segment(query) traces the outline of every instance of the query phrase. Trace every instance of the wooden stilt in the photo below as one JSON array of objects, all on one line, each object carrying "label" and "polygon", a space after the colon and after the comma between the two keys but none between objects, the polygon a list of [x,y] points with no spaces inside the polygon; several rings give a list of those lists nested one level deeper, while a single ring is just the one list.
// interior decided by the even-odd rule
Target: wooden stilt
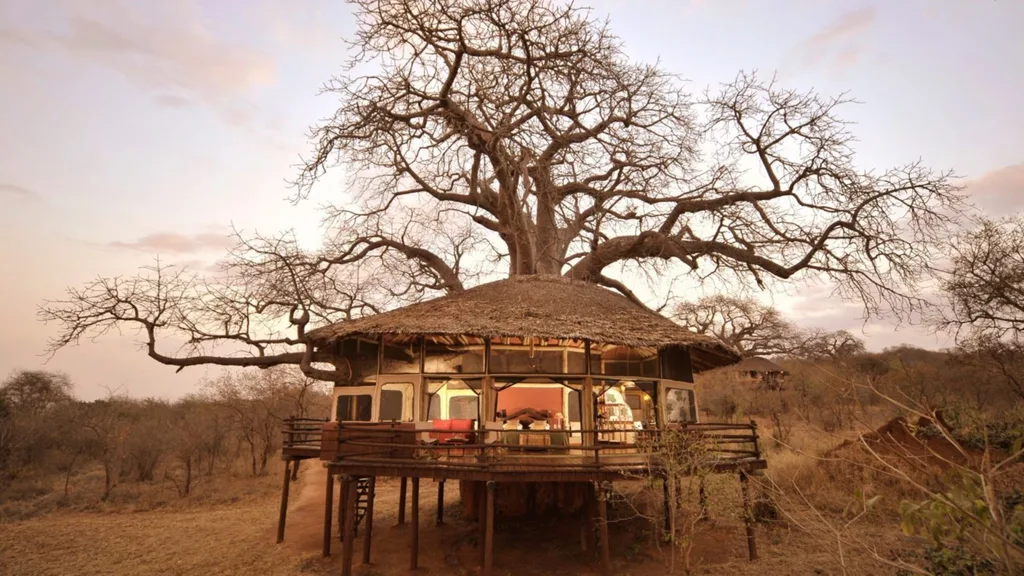
[{"label": "wooden stilt", "polygon": [[298,479],[299,468],[301,463],[301,460],[295,460],[292,467],[291,480],[294,481]]},{"label": "wooden stilt", "polygon": [[410,569],[414,570],[418,568],[419,534],[419,487],[420,479],[417,477],[412,477],[412,495],[411,512],[412,536],[410,562]]},{"label": "wooden stilt", "polygon": [[486,537],[486,511],[487,507],[486,482],[479,482],[475,484],[477,511],[478,531],[478,546],[480,557],[479,559],[482,572],[485,563]]},{"label": "wooden stilt", "polygon": [[444,512],[444,488],[445,482],[443,478],[438,481],[437,509],[436,518],[436,525],[440,526],[443,524]]},{"label": "wooden stilt", "polygon": [[744,522],[745,526],[748,550],[748,557],[750,561],[755,561],[758,557],[753,522],[753,518],[749,487],[748,486],[748,476],[745,471],[741,471],[739,476],[740,478],[744,511]]},{"label": "wooden stilt", "polygon": [[603,576],[612,576],[610,556],[610,544],[608,531],[607,512],[607,488],[604,484],[598,488],[597,499],[597,507],[600,538],[601,560],[601,568]]},{"label": "wooden stilt", "polygon": [[[290,481],[291,477],[290,470],[291,461],[285,460],[284,475],[278,526],[276,543],[282,543],[284,539],[285,528],[289,495]],[[295,463],[297,467],[298,462]]]},{"label": "wooden stilt", "polygon": [[339,541],[345,541],[347,534],[345,528],[345,520],[346,500],[348,493],[347,489],[343,486],[339,488],[337,511],[338,537]]},{"label": "wooden stilt", "polygon": [[494,518],[495,514],[495,500],[496,484],[493,480],[486,483],[486,504],[484,509],[485,519],[485,536],[483,548],[483,563],[481,576],[491,576],[493,563]]},{"label": "wooden stilt", "polygon": [[365,528],[363,540],[363,555],[362,560],[363,564],[370,564],[373,524],[374,506],[376,475],[369,479],[368,498],[365,516]]},{"label": "wooden stilt", "polygon": [[672,525],[673,527],[672,518],[673,513],[672,508],[672,497],[669,478],[667,474],[662,476],[663,496],[664,533],[664,534],[672,536]]},{"label": "wooden stilt", "polygon": [[405,524],[406,501],[407,487],[407,477],[401,477],[400,482],[399,507],[398,512],[398,519],[397,523],[401,525]]},{"label": "wooden stilt", "polygon": [[330,470],[328,468],[325,493],[325,511],[323,531],[322,556],[326,557],[330,557],[333,505],[334,479]]},{"label": "wooden stilt", "polygon": [[344,520],[342,530],[345,535],[342,550],[342,576],[351,576],[353,563],[354,549],[354,531],[357,501],[356,492],[357,479],[347,474],[342,477],[341,488],[341,495],[339,499],[345,503],[343,515]]},{"label": "wooden stilt", "polygon": [[596,553],[596,520],[597,516],[596,509],[596,492],[594,483],[588,483],[587,486],[584,505],[584,518],[582,540],[583,548],[592,558]]}]

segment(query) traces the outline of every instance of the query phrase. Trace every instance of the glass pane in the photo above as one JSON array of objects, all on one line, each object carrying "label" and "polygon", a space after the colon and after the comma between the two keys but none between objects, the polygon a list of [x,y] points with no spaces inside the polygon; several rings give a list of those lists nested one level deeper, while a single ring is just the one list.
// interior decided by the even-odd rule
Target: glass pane
[{"label": "glass pane", "polygon": [[420,341],[418,337],[402,337],[389,335],[384,337],[384,348],[381,369],[381,373],[388,374],[402,374],[419,373],[420,369]]},{"label": "glass pane", "polygon": [[481,373],[485,370],[483,365],[484,351],[484,344],[483,339],[465,337],[467,343],[448,344],[441,342],[427,342],[424,369],[424,373],[439,374]]},{"label": "glass pane", "polygon": [[360,395],[343,395],[338,397],[337,402],[337,417],[338,421],[371,421],[372,417],[372,396],[367,394]]},{"label": "glass pane", "polygon": [[449,399],[448,419],[472,419],[474,420],[478,418],[478,398],[475,396],[456,396]]},{"label": "glass pane", "polygon": [[575,389],[568,392],[567,409],[568,407],[568,422],[581,422],[580,411],[580,401],[581,395],[580,391]]},{"label": "glass pane", "polygon": [[354,378],[360,379],[377,374],[378,354],[379,345],[376,341],[359,338],[349,338],[340,342],[339,346],[341,357],[347,360],[351,365]]},{"label": "glass pane", "polygon": [[380,406],[379,421],[399,421],[403,420],[403,395],[401,391],[397,390],[381,390],[380,399]]},{"label": "glass pane", "polygon": [[400,382],[382,384],[380,400],[381,404],[379,420],[384,421],[388,420],[413,421],[413,405],[414,389],[411,383]]},{"label": "glass pane", "polygon": [[696,417],[693,391],[685,389],[671,388],[666,391],[665,406],[665,410],[666,418],[669,423],[677,423],[696,422]]},{"label": "glass pane", "polygon": [[441,418],[441,399],[435,394],[431,394],[428,398],[428,410],[427,419],[432,421],[433,420]]}]

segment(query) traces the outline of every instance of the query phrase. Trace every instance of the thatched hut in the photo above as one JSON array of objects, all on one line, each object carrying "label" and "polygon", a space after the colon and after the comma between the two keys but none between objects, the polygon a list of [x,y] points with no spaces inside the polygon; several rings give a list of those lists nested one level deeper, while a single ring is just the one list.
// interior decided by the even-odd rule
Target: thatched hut
[{"label": "thatched hut", "polygon": [[736,381],[756,385],[769,390],[779,390],[785,385],[785,378],[789,373],[784,367],[766,358],[757,356],[749,356],[736,363],[715,370],[716,373],[727,373]]},{"label": "thatched hut", "polygon": [[[329,470],[343,478],[346,505],[344,535],[359,521],[359,502],[372,501],[373,481],[378,475],[403,478],[400,519],[404,518],[406,477],[412,481],[415,504],[421,477],[439,480],[439,523],[443,514],[444,480],[459,480],[465,511],[490,527],[495,513],[537,513],[550,508],[565,513],[597,501],[594,482],[621,477],[625,470],[648,470],[649,458],[639,453],[639,438],[668,426],[695,426],[698,418],[692,374],[736,363],[740,357],[737,351],[712,337],[696,334],[619,294],[590,283],[549,276],[518,276],[383,313],[319,328],[306,335],[313,346],[302,366],[308,372],[336,380],[331,420],[324,428],[317,455],[328,461]],[[756,431],[751,430],[753,451],[727,449],[730,470],[764,467],[756,446]],[[285,457],[297,459],[313,455],[306,446],[286,444]],[[335,366],[332,371],[316,367],[312,359]],[[326,503],[329,524],[331,501]]]}]

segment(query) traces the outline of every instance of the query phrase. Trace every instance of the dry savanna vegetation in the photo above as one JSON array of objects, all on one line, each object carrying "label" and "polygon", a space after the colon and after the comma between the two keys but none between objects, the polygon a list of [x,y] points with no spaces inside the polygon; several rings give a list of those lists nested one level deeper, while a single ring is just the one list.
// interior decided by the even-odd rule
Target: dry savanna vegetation
[{"label": "dry savanna vegetation", "polygon": [[[350,192],[325,206],[323,239],[315,249],[300,245],[295,234],[237,235],[237,245],[207,277],[161,263],[129,276],[100,277],[40,306],[39,319],[56,326],[50,353],[111,332],[136,333],[149,358],[180,370],[202,365],[228,369],[195,394],[172,401],[117,396],[87,402],[73,397],[71,377],[45,372],[12,373],[0,390],[0,571],[15,574],[332,573],[338,567],[317,555],[323,470],[307,462],[300,472],[285,545],[272,546],[281,419],[290,415],[324,417],[328,386],[353,382],[352,367],[312,345],[306,329],[361,317],[508,276],[549,274],[597,284],[752,355],[770,356],[781,369],[751,376],[726,369],[698,376],[703,420],[758,421],[769,464],[768,473],[752,478],[760,560],[748,563],[737,478],[706,474],[698,463],[701,447],[684,438],[663,448],[674,463],[695,473],[672,480],[671,532],[663,534],[658,483],[643,479],[617,484],[611,492],[615,563],[621,574],[1019,574],[1024,564],[1024,510],[1021,481],[1024,396],[1024,219],[989,220],[972,208],[953,171],[913,160],[890,167],[860,166],[843,98],[787,88],[775,78],[741,72],[719,86],[694,91],[673,71],[632,59],[610,25],[584,8],[552,0],[350,0],[357,18],[345,74],[328,81],[323,94],[338,101],[336,111],[311,129],[311,146],[294,181],[294,201],[304,202],[327,172],[343,168]],[[751,294],[810,284],[832,286],[832,297],[862,304],[865,316],[921,321],[952,337],[949,351],[902,347],[871,353],[851,332],[803,329]],[[498,524],[496,568],[511,575],[594,571],[571,520],[532,519]],[[456,504],[445,527],[424,531],[424,572],[468,574],[475,570],[475,528],[460,520]],[[395,487],[385,482],[377,492],[383,515],[373,565],[360,568],[365,575],[405,573],[405,534],[387,521],[394,512]]]}]

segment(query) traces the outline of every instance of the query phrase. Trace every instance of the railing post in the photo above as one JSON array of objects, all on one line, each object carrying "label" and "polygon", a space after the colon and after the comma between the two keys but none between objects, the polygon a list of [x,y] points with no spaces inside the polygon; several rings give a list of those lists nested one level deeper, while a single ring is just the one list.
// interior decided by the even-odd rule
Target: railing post
[{"label": "railing post", "polygon": [[760,459],[761,455],[759,447],[759,443],[757,429],[757,422],[751,419],[750,424],[752,433],[752,437],[755,455],[756,459]]}]

